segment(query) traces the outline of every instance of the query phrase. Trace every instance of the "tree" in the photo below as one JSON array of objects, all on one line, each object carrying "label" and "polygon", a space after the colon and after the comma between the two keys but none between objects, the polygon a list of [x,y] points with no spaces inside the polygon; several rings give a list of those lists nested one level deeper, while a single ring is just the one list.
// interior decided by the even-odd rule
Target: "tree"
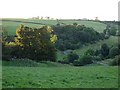
[{"label": "tree", "polygon": [[38,61],[42,61],[42,60],[46,61],[50,60],[51,61],[55,61],[56,59],[56,50],[54,44],[56,42],[57,38],[57,36],[53,34],[53,32],[52,28],[48,26],[44,26],[41,28],[34,28],[26,27],[23,25],[22,25],[16,30],[16,34],[17,36],[15,40],[15,41],[17,44],[18,45],[21,47],[21,50],[23,54],[21,55],[23,58],[27,58]]},{"label": "tree", "polygon": [[101,45],[101,53],[103,57],[104,57],[108,56],[109,52],[109,48],[108,45],[104,43],[104,44]]}]

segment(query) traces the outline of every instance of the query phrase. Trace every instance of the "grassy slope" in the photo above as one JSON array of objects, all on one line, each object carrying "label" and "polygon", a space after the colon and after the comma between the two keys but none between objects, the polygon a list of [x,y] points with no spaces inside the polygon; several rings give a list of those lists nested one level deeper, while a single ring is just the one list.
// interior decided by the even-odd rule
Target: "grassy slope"
[{"label": "grassy slope", "polygon": [[117,67],[113,67],[97,66],[93,67],[95,66],[77,67],[50,67],[52,68],[44,67],[11,67],[3,66],[3,88],[20,88],[24,87],[25,88],[58,88],[68,88],[72,87],[77,88],[111,88],[118,87],[118,72]]},{"label": "grassy slope", "polygon": [[[85,21],[71,20],[60,20],[61,23],[69,24],[73,24],[75,22],[79,24],[84,25],[88,27],[92,27],[99,32],[103,32],[103,31],[106,27],[106,25],[102,23],[90,21]],[[4,21],[3,20],[2,25],[5,29],[6,30],[7,30],[10,35],[15,35],[16,28],[19,27],[20,24],[23,24],[30,27],[41,27],[41,24],[37,24],[27,23],[16,22],[8,21]],[[57,21],[55,20],[38,20],[24,19],[9,19],[12,20],[20,21],[18,20],[22,21],[33,22],[38,23],[42,23],[48,25],[48,24],[53,25],[57,24]]]},{"label": "grassy slope", "polygon": [[[100,49],[100,46],[104,43],[106,43],[110,48],[113,44],[113,46],[117,46],[118,44],[118,37],[114,36],[112,36],[108,39],[104,40],[98,42],[94,44],[88,44],[87,46],[83,46],[83,47],[74,51],[75,52],[79,55],[81,55],[79,56],[83,55],[86,50],[91,49],[95,50]],[[66,56],[59,51],[57,54],[58,58],[58,60],[63,60],[63,56],[64,57]]]},{"label": "grassy slope", "polygon": [[102,40],[94,44],[89,44],[88,46],[84,46],[84,47],[75,51],[77,53],[81,55],[83,55],[83,54],[86,50],[91,49],[95,50],[100,49],[101,45],[104,43],[106,43],[110,48],[113,44],[113,46],[117,46],[118,44],[118,37],[112,36],[108,39],[104,40]]}]

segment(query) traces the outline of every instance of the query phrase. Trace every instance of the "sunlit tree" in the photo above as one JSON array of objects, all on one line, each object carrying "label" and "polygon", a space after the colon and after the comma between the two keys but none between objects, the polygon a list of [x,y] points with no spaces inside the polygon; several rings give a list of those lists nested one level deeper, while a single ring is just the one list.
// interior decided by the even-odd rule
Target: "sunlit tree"
[{"label": "sunlit tree", "polygon": [[20,46],[23,53],[22,57],[23,55],[23,57],[38,61],[44,61],[42,60],[46,61],[50,60],[51,61],[55,61],[56,59],[56,50],[54,44],[56,42],[57,38],[57,36],[53,34],[53,32],[52,28],[48,26],[44,26],[41,28],[33,28],[27,27],[23,25],[21,25],[16,31],[17,38],[16,36],[15,42]]}]

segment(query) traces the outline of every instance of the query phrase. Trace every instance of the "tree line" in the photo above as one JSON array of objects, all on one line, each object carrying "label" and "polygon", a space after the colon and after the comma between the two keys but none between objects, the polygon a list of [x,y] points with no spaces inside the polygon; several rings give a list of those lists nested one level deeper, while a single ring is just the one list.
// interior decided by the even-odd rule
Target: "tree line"
[{"label": "tree line", "polygon": [[73,23],[73,25],[56,25],[52,26],[56,35],[58,36],[58,41],[57,39],[56,45],[57,49],[61,50],[62,51],[69,49],[73,50],[76,49],[80,48],[81,47],[87,43],[95,43],[97,41],[105,39],[105,35],[104,33],[100,33],[96,31],[91,27],[87,27],[83,25],[77,25],[77,23]]}]

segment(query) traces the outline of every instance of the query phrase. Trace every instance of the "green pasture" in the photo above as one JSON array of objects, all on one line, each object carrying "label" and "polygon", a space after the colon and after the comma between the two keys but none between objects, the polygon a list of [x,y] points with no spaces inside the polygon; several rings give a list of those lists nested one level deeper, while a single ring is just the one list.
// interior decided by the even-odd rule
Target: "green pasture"
[{"label": "green pasture", "polygon": [[55,67],[57,66],[49,67],[43,67],[41,66],[35,67],[11,66],[3,66],[2,73],[3,77],[2,78],[2,84],[3,88],[117,88],[118,86],[118,67],[116,66],[91,66],[73,67],[74,66],[66,67]]}]

